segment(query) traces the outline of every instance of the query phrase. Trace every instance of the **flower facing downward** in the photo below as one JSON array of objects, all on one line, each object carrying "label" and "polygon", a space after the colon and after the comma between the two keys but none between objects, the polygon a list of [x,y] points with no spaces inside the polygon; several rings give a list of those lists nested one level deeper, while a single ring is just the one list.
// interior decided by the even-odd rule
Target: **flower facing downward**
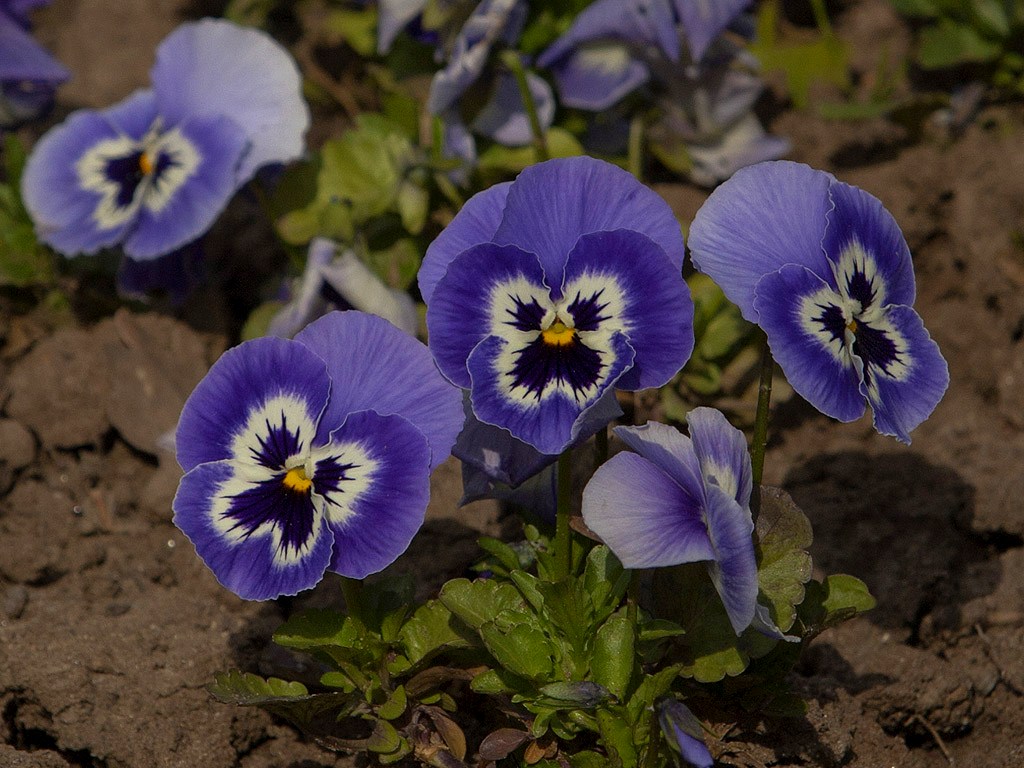
[{"label": "flower facing downward", "polygon": [[637,453],[621,452],[600,467],[584,489],[582,511],[584,521],[605,542],[627,568],[648,568],[707,561],[709,572],[737,635],[751,624],[757,607],[758,582],[751,511],[752,469],[743,434],[729,424],[721,412],[708,408],[696,408],[688,414],[689,438],[673,428],[653,421],[641,427],[615,427],[615,434]]},{"label": "flower facing downward", "polygon": [[663,385],[682,367],[693,349],[693,306],[681,274],[684,247],[679,226],[666,203],[624,171],[601,161],[583,157],[545,162],[527,169],[513,182],[494,186],[472,198],[427,252],[419,274],[419,287],[428,307],[427,322],[431,347],[442,373],[456,385],[470,390],[473,410],[478,420],[501,428],[545,454],[559,453],[588,427],[588,415],[613,387],[632,390]]},{"label": "flower facing downward", "polygon": [[872,195],[801,164],[781,161],[746,167],[716,190],[696,215],[691,230],[690,244],[695,265],[715,280],[748,320],[764,328],[773,354],[795,390],[822,412],[843,422],[859,418],[869,402],[877,430],[909,444],[909,432],[930,415],[948,386],[948,366],[911,305],[916,295],[910,251],[895,220]]},{"label": "flower facing downward", "polygon": [[661,729],[666,739],[679,753],[687,765],[697,768],[712,768],[714,761],[706,745],[700,723],[685,704],[675,699],[665,699],[658,706],[658,716]]},{"label": "flower facing downward", "polygon": [[237,189],[263,165],[291,160],[300,155],[310,116],[301,96],[301,76],[287,52],[263,32],[209,19],[181,26],[160,44],[152,74],[153,88],[138,91],[117,105],[101,111],[82,109],[46,134],[34,148],[22,180],[23,196],[42,240],[66,255],[90,253],[121,243],[127,256],[140,260],[160,257],[194,240],[206,231]]},{"label": "flower facing downward", "polygon": [[185,473],[174,501],[175,521],[222,584],[245,599],[259,600],[294,594],[317,584],[327,569],[357,579],[383,569],[403,552],[422,523],[429,492],[429,472],[446,458],[462,424],[461,396],[438,373],[425,346],[382,319],[356,312],[335,312],[308,325],[293,341],[262,337],[225,352],[186,402],[176,433],[177,458]]}]

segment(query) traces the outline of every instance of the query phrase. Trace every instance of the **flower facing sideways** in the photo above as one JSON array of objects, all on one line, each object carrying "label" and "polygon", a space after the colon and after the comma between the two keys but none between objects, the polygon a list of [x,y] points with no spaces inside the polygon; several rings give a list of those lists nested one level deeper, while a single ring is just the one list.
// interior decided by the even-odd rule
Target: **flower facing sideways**
[{"label": "flower facing sideways", "polygon": [[263,165],[289,161],[301,155],[310,115],[301,95],[301,78],[296,65],[284,49],[263,32],[211,19],[180,26],[160,44],[152,73],[152,89],[139,90],[120,103],[105,110],[79,110],[40,139],[27,163],[22,182],[23,196],[41,240],[69,257],[121,244],[129,257],[139,260],[160,257],[195,240],[207,230],[237,190]]},{"label": "flower facing sideways", "polygon": [[695,265],[713,279],[747,319],[765,329],[772,352],[793,388],[820,411],[841,421],[854,421],[864,413],[865,401],[872,406],[875,428],[908,444],[910,431],[929,416],[946,390],[949,378],[946,363],[914,309],[915,287],[911,255],[897,223],[876,198],[827,174],[797,163],[778,161],[745,168],[715,191],[698,212],[691,227],[690,245]]},{"label": "flower facing sideways", "polygon": [[222,355],[185,404],[175,436],[178,460],[185,472],[173,504],[175,521],[222,584],[243,598],[259,600],[294,594],[318,583],[327,569],[357,579],[385,568],[406,549],[423,520],[429,493],[429,473],[446,458],[462,424],[461,396],[438,373],[425,346],[380,318],[356,312],[334,312],[310,324],[292,340],[265,337],[244,343]]},{"label": "flower facing sideways", "polygon": [[426,302],[430,347],[444,376],[470,392],[473,412],[481,422],[500,427],[546,455],[561,452],[590,426],[588,416],[613,388],[634,390],[663,385],[683,366],[693,349],[693,306],[681,272],[684,250],[680,228],[667,204],[628,173],[601,161],[585,157],[544,162],[524,170],[514,182],[497,185],[473,197],[428,250],[417,279]]},{"label": "flower facing sideways", "polygon": [[583,520],[605,542],[627,568],[650,568],[705,561],[735,632],[739,634],[753,622],[757,608],[758,581],[751,511],[752,469],[743,434],[729,424],[721,412],[708,408],[696,408],[688,414],[689,438],[673,428],[653,421],[641,427],[616,427],[614,431],[635,453],[621,452],[599,468],[584,490],[582,508]]}]

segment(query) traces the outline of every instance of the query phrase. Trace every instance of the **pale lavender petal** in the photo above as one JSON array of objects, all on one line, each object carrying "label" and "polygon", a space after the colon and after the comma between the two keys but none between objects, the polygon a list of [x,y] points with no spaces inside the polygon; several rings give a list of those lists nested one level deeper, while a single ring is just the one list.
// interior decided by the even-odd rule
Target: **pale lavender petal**
[{"label": "pale lavender petal", "polygon": [[624,43],[613,41],[586,44],[575,49],[551,64],[551,70],[558,88],[561,101],[565,106],[597,112],[608,109],[648,81],[651,73],[646,63],[636,57]]},{"label": "pale lavender petal", "polygon": [[700,463],[702,475],[707,481],[717,486],[733,498],[744,508],[748,508],[752,490],[752,469],[746,441],[743,432],[732,426],[721,412],[713,408],[699,407],[689,412],[687,419],[688,428],[693,442],[693,449]]},{"label": "pale lavender petal", "polygon": [[470,198],[455,217],[427,249],[417,277],[419,289],[425,303],[430,304],[434,288],[446,272],[451,262],[461,253],[472,246],[491,241],[500,224],[511,181],[494,185]]},{"label": "pale lavender petal", "polygon": [[713,768],[714,761],[704,741],[703,730],[698,720],[683,703],[673,699],[665,699],[659,705],[659,724],[667,740],[677,748],[686,763],[695,768]]},{"label": "pale lavender petal", "polygon": [[447,458],[463,425],[462,395],[439,372],[427,347],[382,318],[355,311],[331,313],[313,322],[296,336],[296,340],[326,360],[332,385],[330,402],[320,422],[317,441],[324,441],[327,431],[337,428],[351,412],[372,409],[382,415],[396,414],[408,420],[427,438],[431,451],[431,467],[435,468]]},{"label": "pale lavender petal", "polygon": [[570,28],[538,58],[538,66],[547,67],[583,44],[598,40],[613,39],[625,42],[641,50],[650,46],[657,46],[672,62],[679,61],[680,47],[669,0],[596,0],[579,13]]},{"label": "pale lavender petal", "polygon": [[303,273],[293,297],[270,321],[266,335],[284,338],[291,338],[309,323],[327,311],[327,302],[321,295],[323,280],[321,269],[333,260],[338,245],[327,238],[317,237],[310,241]]},{"label": "pale lavender petal", "polygon": [[695,183],[710,187],[734,175],[739,169],[765,161],[776,160],[789,152],[792,146],[787,139],[770,135],[765,132],[756,115],[750,113],[709,142],[686,144],[693,166],[691,177]]},{"label": "pale lavender petal", "polygon": [[389,51],[397,35],[422,12],[428,0],[378,0],[378,52],[383,54]]},{"label": "pale lavender petal", "polygon": [[45,82],[56,85],[70,79],[70,72],[54,58],[19,24],[0,10],[0,81],[16,81]]},{"label": "pale lavender petal", "polygon": [[405,292],[390,288],[351,251],[347,251],[339,257],[321,268],[322,280],[354,309],[379,316],[410,335],[415,335],[418,323],[418,314],[411,297]]},{"label": "pale lavender petal", "polygon": [[694,450],[691,439],[673,427],[656,422],[649,422],[641,426],[621,426],[613,428],[614,434],[630,448],[658,467],[664,473],[673,480],[688,497],[691,505],[699,507],[703,504],[704,488],[701,467]]},{"label": "pale lavender petal", "polygon": [[304,137],[310,121],[309,111],[302,96],[302,77],[294,61],[285,49],[264,32],[217,19],[206,19],[180,26],[160,44],[151,77],[161,113],[169,127],[193,117],[227,116],[241,126],[251,146],[237,171],[237,184],[245,183],[262,165],[285,162],[298,158],[304,150]]},{"label": "pale lavender petal", "polygon": [[[515,78],[509,74],[502,74],[497,79],[494,93],[475,118],[471,127],[476,132],[506,146],[524,146],[534,139],[528,116]],[[550,87],[545,80],[531,73],[527,73],[528,86],[534,101],[541,129],[546,131],[553,121],[555,110],[555,100]]]},{"label": "pale lavender petal", "polygon": [[709,572],[724,605],[734,631],[739,635],[749,626],[754,616],[759,586],[756,558],[752,536],[754,528],[749,508],[740,505],[730,493],[715,485],[708,485],[706,489],[707,499],[705,510],[707,529],[715,555],[713,561],[708,564]]},{"label": "pale lavender petal", "polygon": [[804,165],[786,161],[762,163],[742,169],[713,192],[695,216],[688,237],[693,260],[698,269],[711,277],[749,321],[758,323],[758,315],[754,305],[755,286],[764,275],[776,271],[785,264],[799,264],[822,276],[831,275],[831,265],[822,248],[827,213],[831,206],[828,191],[834,177]]},{"label": "pale lavender petal", "polygon": [[661,247],[675,266],[681,270],[685,251],[680,224],[667,203],[629,173],[609,163],[587,157],[578,157],[548,161],[532,166],[522,171],[509,189],[502,221],[493,239],[498,244],[513,244],[538,255],[547,274],[552,277],[561,274],[567,257],[581,235],[604,230],[630,229],[647,236]]},{"label": "pale lavender petal", "polygon": [[597,470],[583,491],[582,510],[584,522],[606,543],[627,568],[659,567],[714,559],[714,553],[702,516],[701,504],[658,466],[642,456],[623,452],[614,456]]}]

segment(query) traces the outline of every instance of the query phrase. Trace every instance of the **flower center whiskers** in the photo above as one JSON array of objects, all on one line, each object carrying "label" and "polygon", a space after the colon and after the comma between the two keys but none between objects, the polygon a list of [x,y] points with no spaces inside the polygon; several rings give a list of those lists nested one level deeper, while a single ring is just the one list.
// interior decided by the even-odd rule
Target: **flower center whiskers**
[{"label": "flower center whiskers", "polygon": [[307,472],[305,467],[300,465],[289,469],[282,480],[282,483],[286,489],[298,493],[307,493],[313,484],[313,481]]},{"label": "flower center whiskers", "polygon": [[541,336],[544,343],[549,346],[560,347],[570,346],[575,340],[576,336],[576,332],[575,328],[570,327],[557,318],[547,329],[542,331]]}]

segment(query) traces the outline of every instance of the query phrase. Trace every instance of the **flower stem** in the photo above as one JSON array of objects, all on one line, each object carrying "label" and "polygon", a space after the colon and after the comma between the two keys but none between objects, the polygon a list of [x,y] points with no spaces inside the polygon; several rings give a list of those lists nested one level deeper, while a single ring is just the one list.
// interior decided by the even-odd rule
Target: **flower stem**
[{"label": "flower stem", "polygon": [[571,569],[572,558],[571,547],[570,512],[572,488],[572,478],[571,449],[567,449],[559,455],[557,466],[557,499],[555,548],[556,566],[556,580],[560,580],[569,576]]},{"label": "flower stem", "polygon": [[362,597],[362,591],[363,585],[362,580],[342,576],[341,581],[341,586],[347,612],[350,617],[361,626],[365,627],[364,615],[364,609]]},{"label": "flower stem", "polygon": [[595,434],[595,471],[608,460],[609,453],[609,438],[607,426],[602,426]]},{"label": "flower stem", "polygon": [[518,52],[511,50],[505,50],[501,57],[502,61],[514,76],[526,111],[533,137],[533,143],[538,162],[548,161],[551,157],[544,130],[541,125],[536,104],[529,86],[527,75]]},{"label": "flower stem", "polygon": [[774,365],[774,360],[767,340],[767,336],[762,333],[762,350],[761,365],[757,407],[751,453],[753,483],[752,512],[756,513],[760,505],[760,487],[762,480],[766,448]]},{"label": "flower stem", "polygon": [[628,142],[628,169],[638,180],[643,181],[643,141],[645,126],[645,122],[642,115],[638,115],[633,117],[630,123]]}]

